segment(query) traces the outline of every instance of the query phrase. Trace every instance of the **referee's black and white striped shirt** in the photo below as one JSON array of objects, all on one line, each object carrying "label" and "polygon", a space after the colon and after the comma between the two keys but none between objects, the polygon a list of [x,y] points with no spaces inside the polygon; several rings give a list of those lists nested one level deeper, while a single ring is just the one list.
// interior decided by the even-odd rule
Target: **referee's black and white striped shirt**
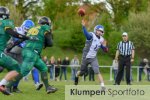
[{"label": "referee's black and white striped shirt", "polygon": [[126,42],[122,41],[118,43],[117,50],[119,50],[119,55],[126,56],[128,56],[132,54],[132,50],[136,49],[135,48],[133,44],[133,42],[129,41]]}]

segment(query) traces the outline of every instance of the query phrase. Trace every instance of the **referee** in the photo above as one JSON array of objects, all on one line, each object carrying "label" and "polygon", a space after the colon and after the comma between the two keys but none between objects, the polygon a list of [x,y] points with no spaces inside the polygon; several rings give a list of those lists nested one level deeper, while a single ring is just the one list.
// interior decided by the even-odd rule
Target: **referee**
[{"label": "referee", "polygon": [[122,79],[124,71],[124,67],[126,66],[126,79],[127,85],[131,85],[130,80],[130,76],[131,62],[135,61],[134,60],[134,49],[135,49],[133,44],[132,42],[128,40],[128,34],[125,32],[123,32],[122,37],[123,41],[120,41],[117,46],[117,52],[116,50],[115,60],[118,61],[118,65],[119,64],[117,76],[115,81],[115,85],[120,85],[120,83]]}]

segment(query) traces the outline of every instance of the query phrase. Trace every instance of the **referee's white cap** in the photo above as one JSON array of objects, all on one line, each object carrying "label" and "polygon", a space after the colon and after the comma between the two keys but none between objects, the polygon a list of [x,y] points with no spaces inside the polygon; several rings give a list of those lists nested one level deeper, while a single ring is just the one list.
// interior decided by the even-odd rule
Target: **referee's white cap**
[{"label": "referee's white cap", "polygon": [[126,32],[124,32],[121,34],[127,36],[129,34]]}]

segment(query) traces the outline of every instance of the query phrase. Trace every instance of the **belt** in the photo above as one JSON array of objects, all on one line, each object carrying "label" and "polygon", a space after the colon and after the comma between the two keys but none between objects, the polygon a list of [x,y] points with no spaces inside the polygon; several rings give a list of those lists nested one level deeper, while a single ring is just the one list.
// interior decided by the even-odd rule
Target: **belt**
[{"label": "belt", "polygon": [[120,55],[118,56],[125,57],[131,57],[131,55]]}]

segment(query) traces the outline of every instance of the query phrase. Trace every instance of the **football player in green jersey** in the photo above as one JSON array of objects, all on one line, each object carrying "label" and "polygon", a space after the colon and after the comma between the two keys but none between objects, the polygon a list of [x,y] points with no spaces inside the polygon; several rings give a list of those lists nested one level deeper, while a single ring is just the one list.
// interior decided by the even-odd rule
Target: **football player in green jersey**
[{"label": "football player in green jersey", "polygon": [[6,85],[6,84],[20,73],[20,68],[18,62],[9,56],[8,56],[4,53],[4,49],[6,48],[8,40],[9,40],[11,36],[22,39],[22,41],[25,40],[36,40],[35,38],[19,34],[15,31],[14,30],[14,23],[13,21],[9,19],[9,9],[5,7],[1,6],[0,7],[0,66],[4,67],[5,68],[9,71],[5,77],[1,80],[0,85],[0,91],[4,94],[9,95],[9,92],[8,94],[6,90],[5,92],[5,86],[4,88],[3,84]]},{"label": "football player in green jersey", "polygon": [[21,67],[21,73],[24,77],[25,76],[30,72],[31,69],[32,71],[33,66],[37,68],[41,73],[41,78],[45,86],[46,90],[46,91],[48,94],[57,91],[57,89],[49,85],[48,82],[47,70],[48,70],[46,65],[43,60],[42,60],[40,55],[43,48],[47,47],[51,47],[53,43],[52,40],[52,35],[50,31],[51,29],[50,23],[51,23],[49,18],[44,16],[45,17],[41,17],[38,22],[39,26],[31,28],[28,32],[27,36],[32,36],[38,38],[38,41],[32,41],[28,40],[27,39],[26,44],[22,51],[23,61]]},{"label": "football player in green jersey", "polygon": [[57,91],[57,88],[55,88],[49,85],[48,82],[47,70],[48,70],[46,65],[41,58],[40,54],[41,54],[42,49],[46,47],[51,47],[53,44],[52,39],[52,35],[50,31],[51,29],[50,23],[51,23],[49,18],[44,16],[45,17],[41,17],[38,22],[39,26],[34,27],[29,30],[27,34],[27,36],[37,38],[38,40],[36,41],[26,40],[26,44],[22,51],[23,63],[22,61],[21,68],[21,74],[16,77],[16,81],[17,80],[22,77],[27,75],[30,71],[31,69],[32,71],[33,66],[37,68],[41,73],[41,78],[45,86],[47,94],[51,93],[55,93],[53,92]]}]

